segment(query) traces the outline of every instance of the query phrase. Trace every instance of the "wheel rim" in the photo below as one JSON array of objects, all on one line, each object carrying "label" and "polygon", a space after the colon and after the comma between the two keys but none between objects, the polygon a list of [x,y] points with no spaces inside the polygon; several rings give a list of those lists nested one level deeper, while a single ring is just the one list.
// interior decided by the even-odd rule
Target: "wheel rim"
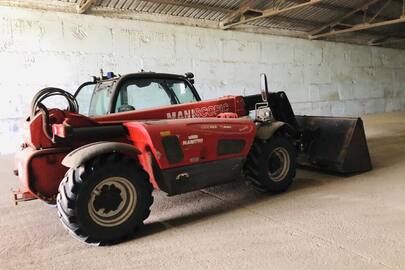
[{"label": "wheel rim", "polygon": [[284,148],[281,147],[274,149],[269,156],[268,161],[268,174],[271,180],[275,182],[279,182],[284,180],[288,174],[290,166],[290,157],[288,151]]},{"label": "wheel rim", "polygon": [[99,225],[106,227],[112,227],[120,225],[128,219],[134,211],[137,204],[137,194],[134,186],[128,179],[121,177],[110,177],[102,181],[93,188],[88,205],[88,212],[93,221]]}]

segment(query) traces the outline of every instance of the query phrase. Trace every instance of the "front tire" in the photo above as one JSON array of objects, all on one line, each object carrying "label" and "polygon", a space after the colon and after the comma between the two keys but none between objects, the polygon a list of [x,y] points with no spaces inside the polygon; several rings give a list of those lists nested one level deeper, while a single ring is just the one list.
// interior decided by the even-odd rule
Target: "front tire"
[{"label": "front tire", "polygon": [[106,244],[119,242],[132,234],[150,214],[150,207],[153,201],[152,192],[152,187],[149,181],[149,177],[137,161],[118,154],[110,154],[98,157],[85,164],[69,170],[60,184],[57,199],[57,207],[59,216],[62,223],[72,235],[84,242],[92,244]]},{"label": "front tire", "polygon": [[296,173],[296,152],[294,146],[288,138],[276,135],[266,141],[256,139],[248,156],[245,168],[247,178],[252,184],[255,189],[261,192],[265,192],[280,193],[286,191],[292,183]]}]

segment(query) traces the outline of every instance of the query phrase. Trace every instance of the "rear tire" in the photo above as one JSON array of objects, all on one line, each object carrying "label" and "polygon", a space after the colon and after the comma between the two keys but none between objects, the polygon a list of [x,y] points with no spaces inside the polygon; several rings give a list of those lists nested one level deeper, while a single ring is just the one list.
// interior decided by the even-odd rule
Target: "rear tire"
[{"label": "rear tire", "polygon": [[287,138],[276,135],[266,141],[256,139],[248,156],[245,168],[246,176],[256,190],[264,192],[280,193],[286,191],[293,181],[296,171],[296,152],[293,144]]},{"label": "rear tire", "polygon": [[108,154],[96,158],[79,167],[71,168],[66,174],[59,187],[59,193],[57,197],[57,207],[60,220],[67,230],[76,238],[87,243],[98,245],[103,244],[109,244],[119,242],[132,235],[136,228],[141,226],[150,213],[150,207],[153,202],[153,198],[151,194],[153,189],[149,181],[149,177],[137,161],[118,154]]}]

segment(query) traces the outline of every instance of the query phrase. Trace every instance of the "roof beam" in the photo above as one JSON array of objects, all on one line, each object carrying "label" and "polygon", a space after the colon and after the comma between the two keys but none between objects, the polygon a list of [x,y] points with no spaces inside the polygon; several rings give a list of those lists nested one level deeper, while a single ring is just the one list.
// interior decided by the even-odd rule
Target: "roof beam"
[{"label": "roof beam", "polygon": [[329,28],[333,27],[337,25],[346,19],[352,16],[358,12],[368,8],[371,5],[382,0],[370,0],[358,6],[352,10],[347,13],[328,23],[314,30],[309,33],[309,38],[312,39],[314,39],[312,37],[326,29]]},{"label": "roof beam", "polygon": [[[343,13],[348,13],[354,10],[353,9],[353,8],[343,6],[322,1],[315,6],[317,8],[322,9],[333,12],[339,11]],[[353,14],[352,17],[354,18],[363,19],[364,17],[363,15]],[[288,2],[297,3],[301,3],[304,1],[302,0],[287,0]],[[381,19],[385,19],[383,20],[389,19],[393,19],[392,17],[380,16],[378,17]],[[396,1],[400,1],[402,6],[402,0],[391,0],[395,2],[393,3],[399,3]],[[365,17],[368,19],[371,19],[371,17],[366,15]],[[338,24],[341,26],[342,22]],[[320,25],[319,27],[323,26],[324,25]]]},{"label": "roof beam", "polygon": [[[303,26],[314,27],[319,26],[319,22],[318,24],[315,22],[309,20],[292,18],[283,16],[284,15],[281,15],[277,16],[277,22],[284,23],[290,23],[299,24]],[[266,21],[263,21],[263,23],[259,23],[255,26],[261,26],[266,25]]]},{"label": "roof beam", "polygon": [[375,13],[373,17],[368,20],[368,23],[372,23],[381,13],[384,9],[392,3],[392,0],[387,0],[379,10]]},{"label": "roof beam", "polygon": [[319,38],[333,36],[341,34],[355,32],[365,30],[392,25],[398,24],[405,23],[405,16],[401,16],[400,18],[396,19],[390,20],[374,23],[363,23],[355,25],[352,27],[346,29],[340,30],[331,30],[330,32],[309,36],[310,39],[317,39]]},{"label": "roof beam", "polygon": [[91,6],[95,3],[96,0],[79,0],[81,1],[77,4],[76,9],[77,13],[82,14],[89,10]]},{"label": "roof beam", "polygon": [[[240,16],[239,20],[235,22],[225,23],[220,24],[221,29],[226,30],[238,25],[244,24],[255,21],[257,20],[266,18],[279,15],[286,12],[291,11],[309,6],[317,4],[321,2],[321,0],[309,0],[299,4],[298,4],[283,8],[277,8],[279,7],[263,10],[252,10],[253,14],[258,14],[256,15],[251,16],[253,17],[246,18],[244,13]],[[249,11],[249,9],[248,8],[245,12]],[[239,11],[240,13],[240,9],[238,9]]]},{"label": "roof beam", "polygon": [[236,19],[241,17],[247,11],[251,8],[252,8],[257,4],[257,0],[245,0],[240,6],[240,7],[227,15],[220,23],[220,27],[224,29],[225,25],[235,20]]}]

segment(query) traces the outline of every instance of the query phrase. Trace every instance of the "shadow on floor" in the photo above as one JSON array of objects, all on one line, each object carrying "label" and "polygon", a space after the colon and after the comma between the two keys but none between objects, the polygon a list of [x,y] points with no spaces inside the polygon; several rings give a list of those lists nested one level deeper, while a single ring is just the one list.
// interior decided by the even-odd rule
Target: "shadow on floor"
[{"label": "shadow on floor", "polygon": [[396,136],[389,136],[377,137],[368,139],[368,144],[371,158],[373,165],[374,170],[388,168],[396,165],[400,163],[404,163],[405,161],[404,146],[405,148],[405,134],[401,134]]},{"label": "shadow on floor", "polygon": [[[265,202],[270,203],[278,201],[287,197],[296,195],[306,189],[317,187],[344,179],[340,177],[328,177],[326,181],[310,177],[298,177],[287,192],[280,194],[265,194],[257,192],[253,188],[242,181],[210,188],[170,198],[160,198],[166,195],[161,192],[154,195],[163,201],[168,200],[174,200],[173,204],[175,209],[170,209],[176,213],[182,207],[190,206],[193,210],[185,213],[180,211],[179,214],[161,219],[158,218],[151,222],[146,221],[146,224],[136,232],[132,238],[123,242],[126,242],[157,234],[164,231],[200,222],[204,220],[212,218],[216,216],[228,213],[238,209],[245,208]],[[203,207],[199,207],[197,212],[193,204],[197,200],[204,200]],[[157,211],[161,212],[165,211],[163,206],[155,205]],[[176,207],[178,204],[178,209]]]},{"label": "shadow on floor", "polygon": [[[188,225],[242,208],[247,208],[253,205],[265,202],[268,203],[273,203],[285,198],[287,196],[296,196],[302,194],[304,190],[323,186],[339,182],[353,183],[353,181],[363,181],[364,177],[359,178],[355,176],[368,174],[351,174],[347,175],[308,169],[308,168],[298,170],[297,178],[286,193],[278,194],[265,194],[259,193],[254,190],[241,181],[234,183],[210,188],[202,191],[192,192],[195,194],[201,192],[200,196],[211,195],[211,197],[206,205],[197,211],[190,211],[185,214],[172,217],[166,219],[148,223],[135,236],[135,238],[147,237],[147,236],[178,227]],[[405,146],[405,136],[391,136],[387,137],[375,138],[369,140],[370,154],[372,159],[374,170],[379,169],[388,168],[402,162],[405,162],[405,157],[402,146]],[[178,200],[183,205],[191,204],[196,200],[196,195],[192,196],[186,194],[170,198],[164,198],[167,200]],[[379,148],[383,147],[384,151]],[[385,149],[392,150],[391,152]]]}]

